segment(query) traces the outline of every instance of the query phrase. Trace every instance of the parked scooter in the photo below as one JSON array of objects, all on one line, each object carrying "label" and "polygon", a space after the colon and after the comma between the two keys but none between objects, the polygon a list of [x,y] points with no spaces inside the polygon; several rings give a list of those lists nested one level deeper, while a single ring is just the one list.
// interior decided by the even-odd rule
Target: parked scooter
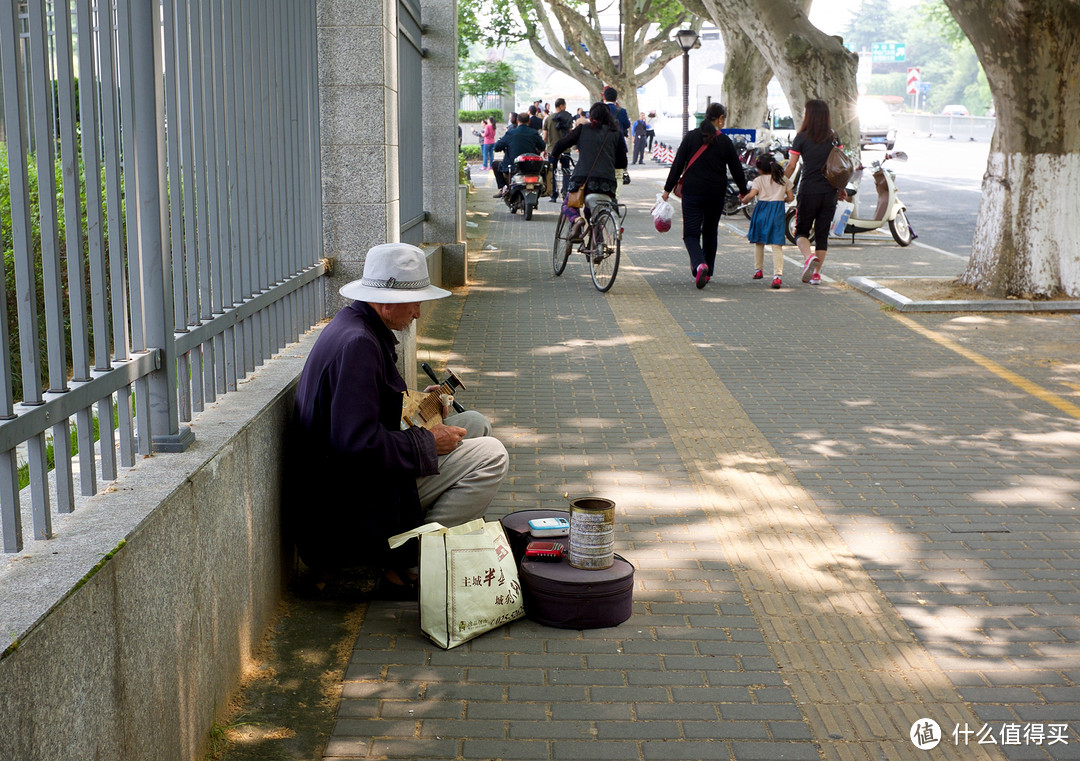
[{"label": "parked scooter", "polygon": [[[876,203],[871,217],[856,217],[854,211],[847,221],[842,235],[852,235],[852,243],[856,234],[866,233],[878,229],[887,223],[893,237],[900,246],[907,246],[917,237],[910,225],[906,216],[906,206],[899,198],[896,190],[894,173],[890,169],[883,167],[883,163],[888,160],[906,161],[908,157],[902,150],[885,154],[884,158],[872,162],[870,166],[876,190]],[[792,206],[786,211],[786,236],[790,242],[795,243],[796,207]],[[864,167],[860,166],[847,187],[848,198],[854,200]]]},{"label": "parked scooter", "polygon": [[548,162],[536,154],[526,153],[515,157],[513,172],[503,199],[512,214],[520,210],[524,212],[524,218],[529,221],[542,195],[550,195],[548,183]]}]

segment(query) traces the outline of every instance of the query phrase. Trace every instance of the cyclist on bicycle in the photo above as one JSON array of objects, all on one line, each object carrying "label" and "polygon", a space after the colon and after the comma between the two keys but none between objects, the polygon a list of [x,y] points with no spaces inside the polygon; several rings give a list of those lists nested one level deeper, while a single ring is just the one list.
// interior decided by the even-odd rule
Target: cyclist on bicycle
[{"label": "cyclist on bicycle", "polygon": [[[591,107],[588,116],[590,122],[578,126],[555,144],[549,155],[549,160],[554,164],[560,155],[576,145],[579,153],[577,162],[569,182],[567,192],[571,193],[584,186],[586,194],[599,193],[607,195],[614,201],[618,185],[615,170],[627,168],[627,146],[619,126],[607,105],[600,101]],[[574,227],[574,238],[584,224],[578,219]],[[589,210],[586,204],[585,213],[588,218]],[[568,210],[564,204],[564,213]]]}]

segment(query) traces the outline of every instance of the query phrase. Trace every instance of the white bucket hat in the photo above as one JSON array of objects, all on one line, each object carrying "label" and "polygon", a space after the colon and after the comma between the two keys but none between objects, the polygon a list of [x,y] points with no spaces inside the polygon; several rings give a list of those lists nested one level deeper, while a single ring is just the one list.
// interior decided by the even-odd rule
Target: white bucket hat
[{"label": "white bucket hat", "polygon": [[341,287],[339,291],[342,296],[349,299],[382,304],[419,302],[438,299],[451,295],[450,291],[431,285],[427,269],[426,258],[422,250],[413,245],[401,243],[387,243],[374,246],[367,252],[362,277]]}]

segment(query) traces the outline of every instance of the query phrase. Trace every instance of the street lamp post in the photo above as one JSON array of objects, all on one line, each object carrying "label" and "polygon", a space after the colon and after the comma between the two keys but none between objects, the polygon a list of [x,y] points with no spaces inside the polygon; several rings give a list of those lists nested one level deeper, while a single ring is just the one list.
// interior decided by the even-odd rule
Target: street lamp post
[{"label": "street lamp post", "polygon": [[692,29],[684,29],[676,32],[676,39],[683,52],[683,124],[682,135],[685,136],[689,130],[689,52],[698,42],[698,33]]}]

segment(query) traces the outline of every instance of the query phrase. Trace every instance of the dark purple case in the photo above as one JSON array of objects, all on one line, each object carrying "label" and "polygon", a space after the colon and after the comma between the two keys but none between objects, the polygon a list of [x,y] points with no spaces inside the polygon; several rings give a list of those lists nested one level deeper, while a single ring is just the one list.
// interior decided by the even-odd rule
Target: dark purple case
[{"label": "dark purple case", "polygon": [[525,560],[520,563],[519,571],[526,617],[540,624],[559,628],[586,629],[609,627],[620,624],[631,616],[634,566],[616,554],[611,568],[600,570],[585,570],[571,567],[565,558],[558,562]]}]

